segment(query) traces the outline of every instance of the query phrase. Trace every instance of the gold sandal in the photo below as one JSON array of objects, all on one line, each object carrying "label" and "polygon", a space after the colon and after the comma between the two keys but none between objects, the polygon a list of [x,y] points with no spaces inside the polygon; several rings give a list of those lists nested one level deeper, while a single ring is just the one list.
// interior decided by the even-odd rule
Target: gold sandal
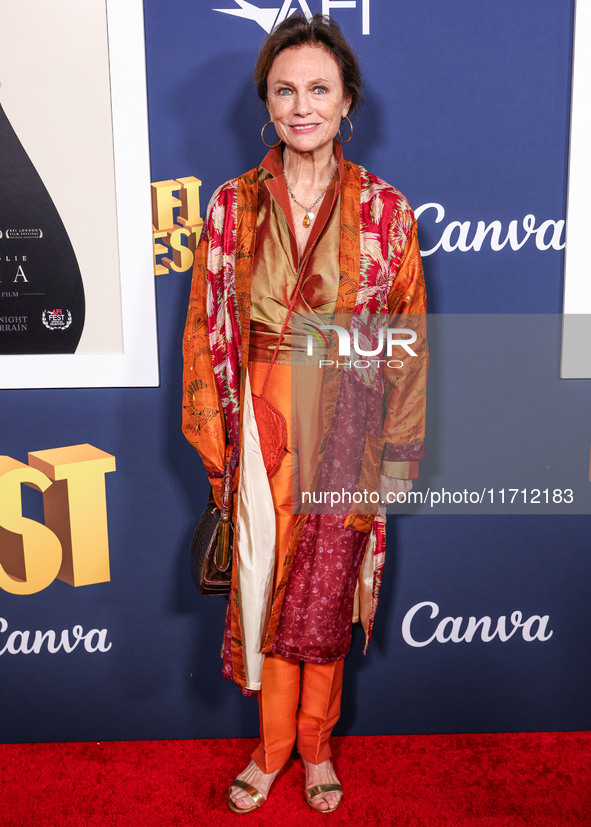
[{"label": "gold sandal", "polygon": [[[255,787],[244,781],[239,779],[235,779],[228,790],[228,797],[227,802],[230,810],[236,813],[249,813],[262,806],[262,804],[266,801],[266,797],[258,790]],[[232,787],[237,787],[244,790],[252,799],[254,802],[254,807],[246,808],[237,807],[231,799],[230,795]]]},{"label": "gold sandal", "polygon": [[343,793],[341,785],[337,783],[326,784],[319,784],[310,787],[305,790],[305,799],[307,804],[315,811],[322,814],[334,812],[341,804],[343,798],[343,794],[337,803],[337,804],[332,807],[325,809],[319,809],[312,805],[311,801],[317,796],[329,792],[335,792],[339,791]]}]

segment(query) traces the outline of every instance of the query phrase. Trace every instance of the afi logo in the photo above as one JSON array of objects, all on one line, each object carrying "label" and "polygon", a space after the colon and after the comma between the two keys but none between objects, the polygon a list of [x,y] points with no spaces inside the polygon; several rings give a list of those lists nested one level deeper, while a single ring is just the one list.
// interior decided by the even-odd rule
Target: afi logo
[{"label": "afi logo", "polygon": [[[246,0],[234,0],[236,7],[232,8],[217,8],[212,10],[251,20],[255,22],[269,34],[277,26],[294,13],[299,10],[309,19],[313,14],[307,0],[283,0],[282,5],[269,8],[262,8]],[[321,0],[321,7],[314,10],[330,18],[332,8],[349,8],[354,9],[361,6],[362,16],[362,34],[370,35],[370,0]],[[319,0],[315,3],[319,5]]]}]

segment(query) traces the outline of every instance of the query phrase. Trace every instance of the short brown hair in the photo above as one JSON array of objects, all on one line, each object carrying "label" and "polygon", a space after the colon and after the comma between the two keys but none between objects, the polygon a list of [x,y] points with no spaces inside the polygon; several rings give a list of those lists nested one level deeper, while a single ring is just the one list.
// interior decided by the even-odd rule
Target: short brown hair
[{"label": "short brown hair", "polygon": [[254,77],[260,99],[266,104],[267,100],[267,79],[273,63],[278,54],[285,49],[310,44],[316,44],[328,49],[339,66],[345,94],[351,97],[351,111],[361,103],[362,95],[362,82],[361,73],[355,53],[346,40],[337,23],[318,13],[308,20],[303,14],[295,14],[284,20],[266,39],[259,53],[254,73]]}]

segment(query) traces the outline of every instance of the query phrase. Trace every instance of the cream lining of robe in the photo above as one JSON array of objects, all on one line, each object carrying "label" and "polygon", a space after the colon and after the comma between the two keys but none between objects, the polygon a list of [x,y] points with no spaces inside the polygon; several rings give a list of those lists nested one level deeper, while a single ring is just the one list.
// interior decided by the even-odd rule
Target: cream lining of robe
[{"label": "cream lining of robe", "polygon": [[374,555],[376,543],[376,536],[373,527],[369,536],[356,587],[354,598],[353,618],[352,623],[361,622],[362,627],[367,635],[369,620],[372,608],[372,602],[374,571],[375,565]]},{"label": "cream lining of robe", "polygon": [[276,526],[275,512],[269,483],[264,464],[254,412],[249,374],[247,370],[245,389],[240,460],[240,473],[235,531],[237,535],[234,565],[237,569],[245,674],[245,688],[256,691],[261,689],[261,677],[264,659],[261,649],[266,633],[271,611],[275,560]]},{"label": "cream lining of robe", "polygon": [[[260,440],[255,418],[249,374],[247,370],[245,386],[237,511],[235,524],[236,540],[234,565],[237,569],[245,674],[245,689],[260,691],[262,670],[265,656],[261,651],[271,612],[275,561],[276,521],[274,505],[260,445]],[[372,606],[374,564],[375,532],[371,530],[356,587],[352,622],[360,622],[366,633]]]}]

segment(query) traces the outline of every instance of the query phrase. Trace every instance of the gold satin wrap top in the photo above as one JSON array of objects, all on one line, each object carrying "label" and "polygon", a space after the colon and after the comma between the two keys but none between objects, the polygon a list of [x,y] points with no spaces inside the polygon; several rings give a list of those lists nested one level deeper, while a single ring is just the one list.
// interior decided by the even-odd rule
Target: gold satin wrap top
[{"label": "gold satin wrap top", "polygon": [[303,255],[299,261],[287,189],[279,153],[265,159],[268,166],[259,167],[259,195],[256,242],[251,289],[251,330],[249,360],[269,362],[273,356],[303,264],[307,260],[305,276],[277,357],[277,363],[288,363],[292,352],[305,352],[307,337],[302,328],[302,323],[313,322],[327,324],[327,317],[335,313],[339,279],[340,210],[340,188],[344,170],[342,152],[337,152],[338,170],[320,205]]}]

